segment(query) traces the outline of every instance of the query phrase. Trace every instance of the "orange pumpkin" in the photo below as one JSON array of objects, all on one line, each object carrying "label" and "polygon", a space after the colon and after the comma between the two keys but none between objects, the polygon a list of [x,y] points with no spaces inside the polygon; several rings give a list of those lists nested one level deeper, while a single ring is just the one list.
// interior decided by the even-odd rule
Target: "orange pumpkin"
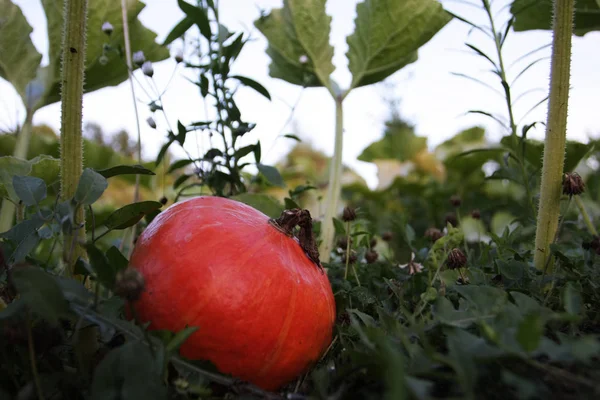
[{"label": "orange pumpkin", "polygon": [[296,238],[287,235],[273,226],[266,215],[248,205],[226,198],[201,196],[174,204],[159,214],[138,238],[129,264],[140,271],[145,279],[146,289],[134,306],[141,320],[150,322],[149,328],[178,331],[190,325],[200,328],[179,348],[185,358],[209,360],[222,372],[253,383],[267,390],[274,390],[290,382],[306,371],[321,357],[331,341],[335,314],[335,302],[327,274],[308,257]]}]

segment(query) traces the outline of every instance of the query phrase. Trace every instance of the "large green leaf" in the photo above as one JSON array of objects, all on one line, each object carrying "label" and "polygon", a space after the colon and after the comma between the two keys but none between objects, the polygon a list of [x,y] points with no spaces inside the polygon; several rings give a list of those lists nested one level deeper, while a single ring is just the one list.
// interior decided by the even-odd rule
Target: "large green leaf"
[{"label": "large green leaf", "polygon": [[[515,31],[540,30],[548,30],[552,29],[552,0],[514,0],[511,6],[510,10],[515,18],[513,26]],[[577,0],[575,4],[574,31],[575,35],[582,36],[589,32],[600,30],[600,2],[597,0]]]},{"label": "large green leaf", "polygon": [[349,68],[353,76],[351,87],[357,87],[374,83],[381,81],[408,64],[417,61],[417,50],[428,41],[452,19],[451,15],[445,11],[439,2],[435,0],[367,0],[357,5],[357,14],[354,33],[347,38],[349,48],[347,55],[349,62]]},{"label": "large green leaf", "polygon": [[415,135],[414,128],[401,120],[397,119],[386,123],[387,128],[384,137],[380,140],[371,144],[359,155],[358,160],[362,161],[371,162],[376,160],[393,159],[404,161],[410,160],[416,154],[427,147],[427,139],[423,137],[419,137]]},{"label": "large green leaf", "polygon": [[[87,29],[86,64],[84,92],[88,93],[107,86],[117,85],[127,79],[127,69],[123,60],[116,53],[110,53],[108,63],[102,66],[99,60],[103,51],[103,45],[107,43],[116,48],[124,48],[124,42],[121,5],[121,0],[97,0],[89,3]],[[49,66],[45,67],[50,87],[46,97],[40,107],[60,100],[60,78],[61,40],[63,20],[63,0],[42,0],[48,23],[49,53],[50,61]],[[137,18],[145,6],[142,2],[135,0],[127,0],[129,29],[133,52],[143,50],[146,59],[154,62],[163,60],[169,57],[168,49],[155,42],[156,34],[145,27]],[[107,21],[113,25],[114,30],[109,39],[103,32],[100,26]]]},{"label": "large green leaf", "polygon": [[26,104],[26,94],[27,86],[36,76],[36,72],[43,56],[37,51],[30,38],[30,35],[33,29],[29,24],[21,11],[21,9],[9,0],[0,0],[0,76],[11,83]]},{"label": "large green leaf", "polygon": [[271,57],[270,76],[282,79],[294,84],[305,86],[325,86],[332,90],[329,77],[335,68],[332,62],[334,50],[329,42],[330,26],[331,17],[325,13],[325,6],[326,0],[285,0],[283,9],[273,9],[270,14],[261,17],[255,21],[255,25],[268,40],[267,54]]}]

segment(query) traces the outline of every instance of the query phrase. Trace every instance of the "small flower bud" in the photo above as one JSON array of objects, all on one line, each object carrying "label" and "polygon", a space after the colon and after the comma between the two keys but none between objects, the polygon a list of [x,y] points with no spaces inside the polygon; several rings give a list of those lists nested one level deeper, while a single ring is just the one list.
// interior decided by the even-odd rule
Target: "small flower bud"
[{"label": "small flower bud", "polygon": [[[357,255],[355,251],[354,250],[350,250],[350,254],[348,258],[349,265],[350,264],[352,264],[356,263],[357,259]],[[345,262],[347,255],[347,254],[348,253],[344,252],[342,260]]]},{"label": "small flower bud", "polygon": [[377,261],[378,257],[378,253],[376,251],[372,250],[368,251],[367,251],[365,255],[365,258],[368,264],[372,264]]},{"label": "small flower bud", "polygon": [[304,64],[308,63],[309,60],[307,55],[301,55],[299,58],[299,62],[302,64]]},{"label": "small flower bud", "polygon": [[356,219],[356,212],[353,208],[349,207],[345,207],[343,211],[343,213],[342,218],[344,222],[348,222],[353,221]]},{"label": "small flower bud", "polygon": [[563,194],[570,195],[568,196],[578,195],[584,192],[585,188],[585,185],[580,175],[576,173],[565,173],[563,177]]},{"label": "small flower bud", "polygon": [[136,301],[141,295],[145,288],[145,281],[141,273],[137,270],[131,267],[127,267],[127,268],[118,272],[116,276],[116,281],[114,290],[115,294],[130,301]]},{"label": "small flower bud", "polygon": [[600,255],[600,237],[598,236],[594,236],[591,242],[583,244],[584,249],[588,250],[590,249],[594,251],[597,255]]},{"label": "small flower bud", "polygon": [[175,54],[174,58],[177,63],[179,63],[183,61],[183,52],[180,48]]},{"label": "small flower bud", "polygon": [[160,198],[159,202],[163,205],[165,205],[167,203],[168,199],[164,196]]},{"label": "small flower bud", "polygon": [[108,64],[109,60],[107,56],[103,55],[99,57],[98,61],[100,65],[104,66]]},{"label": "small flower bud", "polygon": [[481,217],[480,210],[478,209],[474,209],[471,213],[471,217],[477,220],[479,220]]},{"label": "small flower bud", "polygon": [[462,203],[461,199],[458,195],[454,195],[450,197],[450,202],[453,207],[460,207],[461,203]]},{"label": "small flower bud", "polygon": [[446,261],[448,268],[452,269],[461,268],[465,266],[467,262],[467,259],[465,255],[460,249],[456,248],[453,248],[448,255],[447,261]]},{"label": "small flower bud", "polygon": [[[348,237],[344,236],[345,237],[340,237],[337,241],[338,248],[339,247],[343,249],[346,249],[348,244]],[[350,237],[350,244],[352,244],[352,240]]]},{"label": "small flower bud", "polygon": [[377,244],[377,240],[374,236],[370,241],[370,243],[369,243],[371,248],[374,248]]},{"label": "small flower bud", "polygon": [[132,54],[134,55],[132,56],[134,64],[135,64],[140,67],[144,64],[146,60],[143,51],[138,51]]},{"label": "small flower bud", "polygon": [[154,72],[153,66],[151,62],[149,61],[147,61],[143,63],[141,67],[142,71],[146,76],[151,77],[153,76]]},{"label": "small flower bud", "polygon": [[435,242],[443,236],[442,232],[438,229],[433,227],[427,229],[424,234],[425,237],[428,238],[433,242]]},{"label": "small flower bud", "polygon": [[156,129],[157,126],[155,121],[151,116],[149,117],[148,117],[146,121],[151,128]]},{"label": "small flower bud", "polygon": [[107,21],[102,24],[102,28],[101,28],[104,33],[109,36],[111,35],[114,29],[111,23]]},{"label": "small flower bud", "polygon": [[452,226],[457,227],[458,225],[458,220],[456,214],[452,213],[447,213],[445,217],[445,224],[446,226],[449,222]]},{"label": "small flower bud", "polygon": [[386,242],[392,241],[391,240],[393,236],[391,232],[387,231],[383,233],[382,234],[382,240],[384,240]]}]

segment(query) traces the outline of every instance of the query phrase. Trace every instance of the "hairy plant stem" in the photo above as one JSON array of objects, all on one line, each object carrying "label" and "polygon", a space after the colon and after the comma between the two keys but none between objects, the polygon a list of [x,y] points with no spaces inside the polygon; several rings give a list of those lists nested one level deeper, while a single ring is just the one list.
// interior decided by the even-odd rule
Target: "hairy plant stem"
[{"label": "hairy plant stem", "polygon": [[[61,99],[61,131],[60,138],[61,160],[61,196],[63,200],[69,200],[74,196],[83,168],[82,124],[83,88],[86,47],[86,35],[88,0],[66,0],[64,6],[64,22],[62,42]],[[85,216],[83,206],[78,206],[75,211],[74,228],[71,235],[66,235],[64,242],[63,257],[69,275],[73,276],[75,263],[79,257],[87,260],[87,254],[82,244],[86,241],[85,226]],[[81,373],[87,373],[91,365],[93,355],[97,348],[97,329],[93,327],[81,331],[75,344],[75,352],[87,370]],[[78,280],[83,281],[83,277],[77,276]]]},{"label": "hairy plant stem", "polygon": [[[543,270],[550,256],[549,247],[554,239],[558,226],[566,140],[566,129],[568,105],[572,32],[573,32],[574,0],[554,0],[553,30],[553,41],[550,80],[550,87],[546,134],[543,161],[540,195],[535,244],[534,265],[539,270]],[[552,263],[549,263],[548,270],[552,271]]]},{"label": "hairy plant stem", "polygon": [[[13,152],[14,157],[22,159],[26,159],[32,130],[32,121],[34,112],[31,108],[26,111],[26,118],[21,128],[17,137],[15,148]],[[2,206],[0,212],[0,233],[7,231],[12,227],[16,209],[16,205],[11,201],[5,198],[2,202]]]},{"label": "hairy plant stem", "polygon": [[582,200],[580,196],[575,196],[574,195],[576,204],[580,211],[583,220],[590,233],[595,236],[598,236],[598,232],[596,228],[595,228]]},{"label": "hairy plant stem", "polygon": [[331,162],[329,184],[326,199],[326,209],[324,219],[322,220],[321,237],[322,241],[319,249],[319,253],[323,262],[329,262],[335,234],[333,219],[336,214],[341,188],[342,162],[343,136],[343,96],[335,96],[336,116],[336,125],[334,153]]}]

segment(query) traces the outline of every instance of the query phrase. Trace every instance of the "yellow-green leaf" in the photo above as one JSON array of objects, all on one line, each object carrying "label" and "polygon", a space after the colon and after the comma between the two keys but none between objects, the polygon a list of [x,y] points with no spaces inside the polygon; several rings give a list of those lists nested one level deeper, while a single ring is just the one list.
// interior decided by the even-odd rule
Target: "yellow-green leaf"
[{"label": "yellow-green leaf", "polygon": [[428,41],[451,20],[450,14],[446,12],[437,0],[366,0],[357,5],[357,14],[354,33],[347,38],[349,49],[346,55],[349,61],[349,68],[353,76],[351,88],[363,86],[381,81],[405,66],[417,60],[417,50]]},{"label": "yellow-green leaf", "polygon": [[325,6],[326,0],[285,0],[283,9],[273,9],[271,13],[256,20],[255,25],[268,40],[267,54],[271,57],[270,76],[285,80],[291,83],[304,86],[325,86],[332,90],[329,76],[335,68],[332,62],[334,49],[329,42],[330,27],[331,17],[325,13]]}]

